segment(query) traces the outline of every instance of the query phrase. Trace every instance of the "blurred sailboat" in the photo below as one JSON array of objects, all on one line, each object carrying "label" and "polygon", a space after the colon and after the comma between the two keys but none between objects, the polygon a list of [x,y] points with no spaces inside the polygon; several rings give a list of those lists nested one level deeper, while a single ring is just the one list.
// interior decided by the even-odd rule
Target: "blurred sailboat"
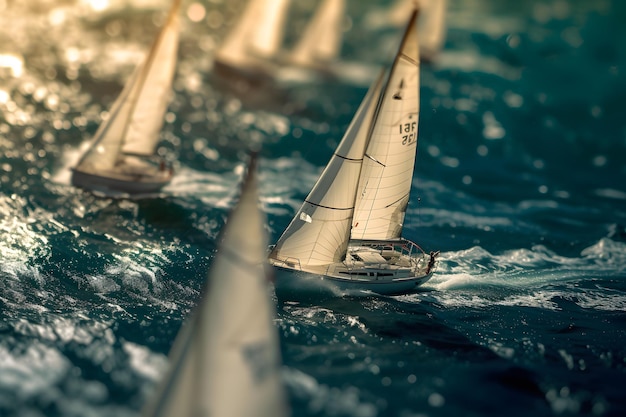
[{"label": "blurred sailboat", "polygon": [[371,87],[354,117],[335,153],[303,204],[270,253],[269,262],[277,268],[276,291],[311,289],[353,294],[361,293],[398,294],[410,292],[431,278],[438,253],[426,254],[418,245],[402,237],[402,226],[409,198],[417,148],[419,101],[419,51],[417,31],[417,11],[413,11],[399,49],[386,79],[381,76]]},{"label": "blurred sailboat", "polygon": [[266,238],[264,217],[258,207],[256,167],[253,159],[243,185],[239,202],[232,212],[222,232],[220,244],[209,274],[202,299],[190,318],[183,326],[174,343],[170,356],[170,367],[156,394],[143,411],[143,417],[191,417],[202,416],[225,417],[282,417],[288,415],[285,394],[279,371],[280,361],[278,334],[273,322],[275,307],[269,295],[266,276]]},{"label": "blurred sailboat", "polygon": [[214,61],[214,71],[220,76],[227,78],[240,78],[252,85],[265,84],[273,80],[273,74],[276,69],[276,57],[282,47],[284,34],[284,27],[290,0],[249,0],[239,19],[215,54]]},{"label": "blurred sailboat", "polygon": [[284,77],[285,72],[294,67],[309,70],[324,72],[330,71],[330,65],[340,53],[343,35],[343,21],[345,17],[345,0],[322,0],[304,29],[302,35],[291,50],[284,49],[284,33],[291,0],[250,0],[237,23],[215,55],[214,68],[217,74],[223,77],[233,77],[244,78],[251,86],[263,85]]},{"label": "blurred sailboat", "polygon": [[341,50],[343,35],[343,23],[345,16],[345,0],[323,0],[306,27],[302,35],[299,40],[288,55],[287,64],[315,68],[323,71],[327,69],[329,64],[333,62],[337,57]]},{"label": "blurred sailboat", "polygon": [[173,173],[171,167],[166,166],[165,161],[156,157],[155,152],[160,138],[160,134],[171,91],[171,86],[176,65],[179,34],[179,11],[181,0],[175,0],[169,12],[166,22],[143,63],[137,67],[109,112],[109,118],[103,121],[96,133],[92,144],[72,172],[72,185],[94,191],[132,193],[146,193],[158,191],[171,180]]}]

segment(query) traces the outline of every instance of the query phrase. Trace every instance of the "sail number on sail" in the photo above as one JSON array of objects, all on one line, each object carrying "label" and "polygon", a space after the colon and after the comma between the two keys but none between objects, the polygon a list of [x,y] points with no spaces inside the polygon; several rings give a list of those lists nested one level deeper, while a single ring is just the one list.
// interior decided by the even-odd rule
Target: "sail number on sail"
[{"label": "sail number on sail", "polygon": [[417,120],[409,123],[401,123],[399,126],[399,132],[402,136],[402,145],[409,145],[417,140],[417,134],[416,130],[417,126]]}]

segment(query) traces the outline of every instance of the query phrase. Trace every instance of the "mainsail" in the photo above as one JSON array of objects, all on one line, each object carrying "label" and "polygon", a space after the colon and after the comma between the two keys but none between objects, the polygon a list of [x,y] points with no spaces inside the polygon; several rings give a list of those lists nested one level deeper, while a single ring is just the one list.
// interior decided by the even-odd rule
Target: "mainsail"
[{"label": "mainsail", "polygon": [[254,164],[250,165],[238,205],[231,214],[222,234],[222,239],[208,278],[203,298],[189,321],[185,323],[172,348],[169,372],[153,400],[144,410],[143,417],[189,417],[202,416],[225,417],[282,417],[287,415],[286,397],[280,375],[280,361],[277,331],[273,324],[275,309],[268,293],[265,271],[265,253],[267,241],[264,218],[258,207],[257,184]]},{"label": "mainsail", "polygon": [[291,56],[291,61],[301,65],[309,65],[313,63],[327,62],[335,58],[339,53],[341,47],[342,35],[343,30],[342,26],[345,10],[345,0],[324,0],[317,10],[299,41],[293,49]]},{"label": "mainsail", "polygon": [[414,12],[391,70],[386,87],[383,91],[372,128],[368,145],[366,150],[356,196],[356,202],[351,234],[351,239],[364,240],[383,240],[396,239],[401,236],[403,222],[410,193],[417,147],[419,103],[419,49],[416,28],[417,13]]},{"label": "mainsail", "polygon": [[120,152],[146,156],[153,155],[160,138],[160,133],[163,123],[163,118],[169,101],[172,81],[175,69],[179,34],[179,22],[178,11],[182,0],[175,0],[169,12],[166,23],[153,45],[146,59],[136,69],[113,105],[108,119],[101,124],[95,136],[94,144],[76,167],[82,171],[95,173],[112,168],[118,160]]},{"label": "mainsail", "polygon": [[278,241],[269,257],[281,260],[298,260],[301,266],[310,265],[325,265],[335,262],[340,262],[345,254],[350,234],[350,229],[354,208],[356,188],[372,119],[383,82],[382,74],[369,90],[361,104],[337,149],[312,190],[295,216]]}]

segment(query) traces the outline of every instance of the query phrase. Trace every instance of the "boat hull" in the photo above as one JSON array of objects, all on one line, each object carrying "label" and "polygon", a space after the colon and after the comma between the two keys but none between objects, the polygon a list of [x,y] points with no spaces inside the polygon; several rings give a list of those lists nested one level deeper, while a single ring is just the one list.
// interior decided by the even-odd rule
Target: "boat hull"
[{"label": "boat hull", "polygon": [[383,295],[387,296],[409,294],[417,291],[419,287],[429,280],[432,276],[432,271],[422,276],[390,279],[371,280],[355,279],[336,277],[274,265],[275,273],[274,283],[277,296],[284,299],[314,297],[318,296],[323,297],[359,297],[377,295]]},{"label": "boat hull", "polygon": [[145,194],[157,192],[171,181],[172,176],[171,172],[158,176],[139,176],[135,175],[126,177],[122,176],[117,177],[98,175],[88,173],[74,169],[72,175],[72,185],[81,188],[93,191],[98,191],[107,194],[114,193]]},{"label": "boat hull", "polygon": [[224,80],[228,80],[231,87],[243,89],[267,87],[274,85],[274,78],[271,74],[271,70],[258,63],[252,62],[248,65],[236,65],[220,59],[215,58],[213,72],[219,77]]}]

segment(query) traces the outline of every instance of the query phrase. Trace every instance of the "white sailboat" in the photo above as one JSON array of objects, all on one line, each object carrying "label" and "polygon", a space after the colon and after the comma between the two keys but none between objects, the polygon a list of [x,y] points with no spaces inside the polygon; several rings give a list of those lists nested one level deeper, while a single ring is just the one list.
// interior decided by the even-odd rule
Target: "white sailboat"
[{"label": "white sailboat", "polygon": [[327,69],[329,64],[336,59],[340,52],[343,36],[343,30],[342,26],[345,15],[345,0],[323,0],[306,27],[301,37],[289,54],[287,62],[294,65],[316,68],[323,70]]},{"label": "white sailboat", "polygon": [[416,244],[401,237],[402,225],[409,197],[417,148],[417,136],[419,105],[419,50],[417,32],[417,12],[413,11],[398,52],[384,83],[382,75],[371,87],[356,113],[338,148],[300,209],[269,254],[269,262],[277,268],[276,290],[295,289],[319,289],[351,294],[363,293],[398,294],[410,292],[430,278],[434,270],[438,252],[427,254]]},{"label": "white sailboat", "polygon": [[284,28],[290,0],[249,0],[239,19],[215,54],[214,61],[214,71],[219,75],[225,77],[241,77],[253,83],[265,83],[273,79],[273,73],[276,69],[276,57],[282,47],[284,35]]},{"label": "white sailboat", "polygon": [[254,85],[272,82],[279,71],[283,74],[285,67],[293,66],[322,71],[329,71],[328,65],[339,55],[343,36],[342,22],[345,16],[345,0],[323,0],[304,29],[303,34],[290,51],[284,50],[284,33],[291,0],[249,0],[240,18],[222,45],[216,52],[214,60],[214,69],[218,75],[225,77],[242,77]]},{"label": "white sailboat", "polygon": [[268,292],[266,272],[266,238],[264,217],[258,206],[257,183],[255,164],[251,162],[240,199],[223,230],[220,244],[209,274],[202,299],[189,320],[183,326],[174,343],[170,356],[169,371],[152,400],[143,411],[143,417],[192,417],[201,416],[224,417],[283,417],[288,415],[286,396],[280,374],[280,359],[278,333],[273,323],[275,308]]},{"label": "white sailboat", "polygon": [[160,134],[171,91],[171,86],[176,65],[179,34],[179,11],[181,0],[175,0],[169,12],[166,22],[143,63],[137,67],[110,110],[108,118],[100,126],[96,133],[92,144],[73,170],[72,177],[72,185],[94,191],[133,193],[147,193],[157,191],[171,180],[173,173],[171,167],[167,167],[164,160],[156,161],[155,151],[160,138]]}]

